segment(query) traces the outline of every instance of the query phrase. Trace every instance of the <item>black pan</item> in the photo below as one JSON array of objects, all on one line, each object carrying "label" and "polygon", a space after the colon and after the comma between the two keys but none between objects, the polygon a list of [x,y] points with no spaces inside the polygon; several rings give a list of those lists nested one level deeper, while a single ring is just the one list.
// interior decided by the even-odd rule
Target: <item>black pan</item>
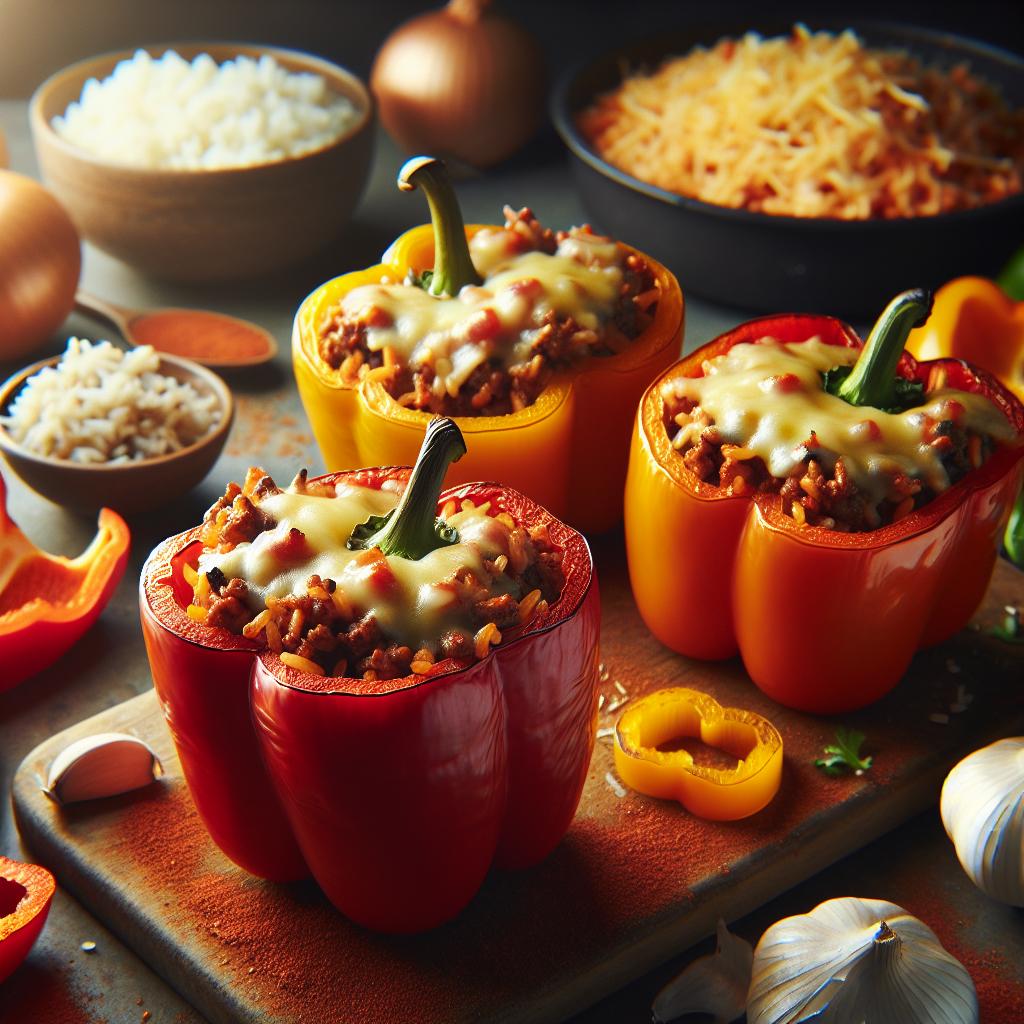
[{"label": "black pan", "polygon": [[[656,257],[676,273],[685,291],[732,306],[767,312],[810,311],[851,316],[874,316],[895,293],[912,286],[936,287],[955,276],[967,274],[993,275],[1024,240],[1024,194],[974,209],[927,217],[861,221],[778,216],[716,206],[649,185],[608,164],[589,149],[575,127],[574,117],[593,97],[618,85],[626,69],[656,67],[664,57],[687,53],[696,43],[711,44],[724,35],[739,36],[750,26],[665,35],[615,50],[569,71],[557,85],[551,102],[554,125],[569,149],[576,183],[594,226]],[[948,68],[966,61],[973,72],[1000,87],[1009,104],[1024,106],[1024,60],[1015,55],[956,35],[901,25],[811,25],[811,29],[853,27],[870,46],[906,49],[930,65]],[[790,24],[753,26],[767,36],[788,32]]]}]

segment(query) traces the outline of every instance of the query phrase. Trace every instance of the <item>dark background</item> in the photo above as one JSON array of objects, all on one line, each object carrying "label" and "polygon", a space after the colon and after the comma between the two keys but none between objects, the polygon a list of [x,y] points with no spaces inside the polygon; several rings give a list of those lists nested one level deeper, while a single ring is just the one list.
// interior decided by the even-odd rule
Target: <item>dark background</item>
[{"label": "dark background", "polygon": [[[26,96],[49,74],[77,59],[145,43],[201,38],[270,43],[318,52],[365,76],[381,43],[391,29],[415,14],[440,5],[429,2],[354,0],[45,0],[0,0],[0,96]],[[756,26],[759,18],[803,20],[813,29],[818,21],[835,18],[910,22],[971,36],[1019,52],[1024,51],[1024,14],[1020,3],[973,2],[960,4],[873,0],[775,5],[738,0],[631,0],[627,2],[571,0],[498,0],[495,6],[530,27],[543,43],[553,76],[568,62],[634,38],[693,25],[737,31]]]}]

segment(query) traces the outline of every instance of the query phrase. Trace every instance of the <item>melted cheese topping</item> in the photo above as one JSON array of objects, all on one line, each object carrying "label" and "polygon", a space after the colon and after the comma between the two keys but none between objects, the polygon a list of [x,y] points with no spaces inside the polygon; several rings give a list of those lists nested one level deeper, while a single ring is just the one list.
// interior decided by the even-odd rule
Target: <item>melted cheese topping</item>
[{"label": "melted cheese topping", "polygon": [[623,282],[623,257],[616,243],[600,236],[570,235],[560,242],[555,255],[537,251],[513,252],[518,236],[508,231],[484,230],[475,235],[470,244],[473,261],[484,280],[483,286],[467,286],[455,297],[438,298],[413,285],[382,284],[361,286],[347,293],[340,305],[345,318],[372,319],[361,315],[373,306],[389,315],[389,326],[367,326],[366,343],[371,352],[391,347],[403,364],[415,368],[430,364],[435,368],[434,393],[454,396],[476,368],[492,357],[505,368],[528,361],[543,317],[551,311],[560,317],[572,316],[581,328],[598,331],[615,313]]},{"label": "melted cheese topping", "polygon": [[[952,389],[933,390],[922,406],[895,414],[864,406],[854,406],[824,391],[821,374],[832,367],[853,365],[859,353],[853,349],[825,344],[818,338],[798,344],[780,343],[768,337],[755,344],[737,344],[727,353],[704,362],[704,377],[677,379],[664,384],[663,396],[689,399],[709,415],[726,441],[751,450],[763,459],[773,477],[785,478],[803,464],[809,452],[806,443],[814,433],[820,447],[810,451],[814,458],[831,469],[840,456],[856,485],[879,502],[886,496],[889,482],[897,472],[921,479],[937,493],[950,485],[938,451],[924,437],[929,421],[952,420],[974,432],[1003,442],[1015,438],[1015,431],[995,405],[985,397]],[[682,426],[672,441],[677,449],[697,442],[703,426],[698,421]]]},{"label": "melted cheese topping", "polygon": [[[197,569],[202,575],[217,567],[227,579],[240,578],[247,582],[250,604],[255,615],[266,605],[267,598],[306,594],[308,578],[314,574],[333,580],[353,604],[358,617],[372,613],[385,633],[411,646],[435,643],[446,630],[467,626],[466,610],[458,601],[454,590],[442,584],[461,568],[470,568],[482,582],[492,578],[483,561],[510,554],[508,527],[478,507],[460,511],[446,521],[459,531],[459,543],[436,549],[417,561],[389,555],[386,560],[396,582],[384,587],[365,560],[366,552],[350,551],[344,546],[354,527],[372,515],[384,515],[398,504],[399,493],[342,483],[335,498],[285,492],[266,496],[260,503],[259,508],[278,521],[276,526],[227,552],[203,551]],[[309,556],[282,565],[280,547],[293,527],[305,534]],[[492,581],[492,596],[514,591],[514,584],[503,574]]]}]

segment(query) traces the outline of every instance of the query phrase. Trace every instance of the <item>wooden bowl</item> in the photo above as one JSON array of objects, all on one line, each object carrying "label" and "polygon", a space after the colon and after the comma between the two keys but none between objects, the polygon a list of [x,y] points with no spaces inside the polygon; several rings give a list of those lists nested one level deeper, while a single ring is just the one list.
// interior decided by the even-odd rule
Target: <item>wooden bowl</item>
[{"label": "wooden bowl", "polygon": [[[138,461],[109,464],[82,464],[40,455],[21,445],[0,425],[0,449],[15,472],[33,490],[57,504],[77,512],[92,513],[104,505],[128,514],[144,511],[170,502],[200,482],[215,463],[225,444],[233,420],[234,404],[230,390],[215,373],[189,360],[165,354],[160,357],[159,372],[192,385],[201,396],[214,395],[222,417],[211,432],[192,445],[172,453]],[[62,357],[56,356],[31,365],[12,376],[0,388],[0,414],[4,413],[27,379],[45,367],[55,365]]]},{"label": "wooden bowl", "polygon": [[146,169],[108,162],[65,141],[53,130],[51,121],[79,98],[87,79],[108,77],[119,61],[130,58],[135,51],[123,51],[84,60],[54,74],[37,89],[30,103],[30,121],[34,144],[43,179],[67,209],[82,236],[97,247],[154,277],[190,283],[238,279],[275,271],[313,254],[338,236],[358,202],[368,175],[373,143],[373,105],[366,87],[354,75],[327,61],[297,51],[240,44],[189,44],[144,47],[156,57],[172,47],[186,60],[207,52],[219,63],[235,57],[270,55],[287,70],[317,73],[326,79],[332,91],[349,99],[360,113],[355,124],[338,140],[301,156],[238,168],[206,170]]}]

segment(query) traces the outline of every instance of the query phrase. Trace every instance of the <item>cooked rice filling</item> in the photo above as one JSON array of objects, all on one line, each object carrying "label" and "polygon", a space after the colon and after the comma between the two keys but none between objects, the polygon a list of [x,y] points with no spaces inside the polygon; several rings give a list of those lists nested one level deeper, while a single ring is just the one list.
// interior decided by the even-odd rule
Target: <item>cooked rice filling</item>
[{"label": "cooked rice filling", "polygon": [[308,483],[302,473],[287,490],[280,490],[262,470],[253,469],[241,489],[233,483],[205,516],[190,617],[267,644],[291,666],[323,674],[385,679],[428,670],[439,659],[478,660],[503,639],[502,630],[515,629],[543,613],[563,587],[562,553],[551,541],[544,526],[519,527],[506,512],[493,513],[489,503],[449,502],[440,514],[458,533],[460,542],[439,548],[416,560],[384,555],[379,549],[348,551],[345,544],[354,527],[372,515],[384,515],[398,505],[404,485],[389,480],[379,489],[342,481],[336,486]]},{"label": "cooked rice filling", "polygon": [[995,405],[983,396],[940,386],[927,392],[922,405],[897,414],[850,404],[824,390],[821,374],[832,367],[853,365],[858,350],[826,344],[817,338],[795,345],[766,338],[734,346],[726,353],[704,362],[702,377],[673,379],[662,386],[665,428],[685,464],[701,481],[725,488],[731,495],[773,490],[782,494],[784,511],[802,523],[846,531],[870,530],[900,519],[939,494],[988,458],[997,444],[1011,442],[1015,431]]},{"label": "cooked rice filling", "polygon": [[401,284],[387,282],[354,288],[329,312],[319,335],[319,355],[350,384],[382,366],[381,379],[393,398],[408,407],[452,415],[495,415],[515,411],[533,403],[554,370],[568,367],[592,355],[608,355],[621,351],[650,323],[659,288],[644,260],[584,227],[555,234],[538,223],[527,208],[517,213],[506,207],[506,225],[499,229],[483,229],[470,240],[470,254],[484,284],[462,288],[458,295],[439,299],[409,280]]}]

